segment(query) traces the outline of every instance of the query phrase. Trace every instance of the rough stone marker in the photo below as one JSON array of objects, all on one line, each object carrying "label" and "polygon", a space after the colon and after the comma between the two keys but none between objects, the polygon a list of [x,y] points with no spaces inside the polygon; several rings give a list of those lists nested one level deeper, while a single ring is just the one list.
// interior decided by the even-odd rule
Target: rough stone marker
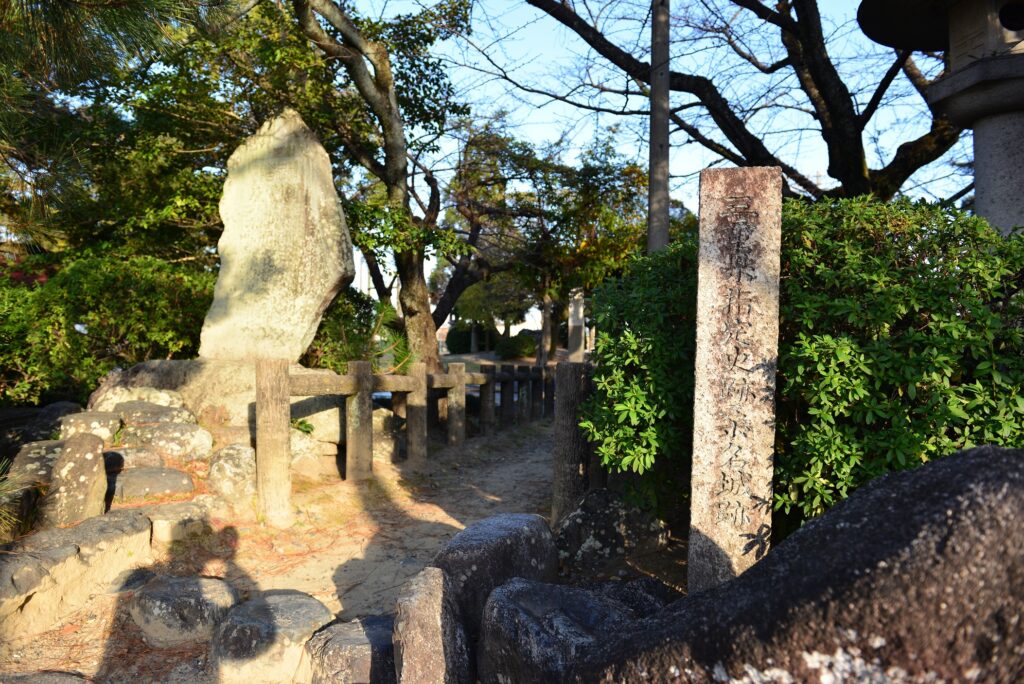
[{"label": "rough stone marker", "polygon": [[691,517],[688,587],[691,594],[714,586],[743,572],[767,552],[771,529],[774,423],[774,396],[777,360],[781,223],[781,174],[778,168],[707,169],[700,176],[700,226]]}]

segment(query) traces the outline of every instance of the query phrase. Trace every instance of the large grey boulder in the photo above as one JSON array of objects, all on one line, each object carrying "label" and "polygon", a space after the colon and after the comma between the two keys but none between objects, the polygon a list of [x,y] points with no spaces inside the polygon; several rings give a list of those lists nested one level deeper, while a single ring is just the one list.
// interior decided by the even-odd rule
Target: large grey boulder
[{"label": "large grey boulder", "polygon": [[207,483],[211,491],[233,504],[249,503],[257,493],[256,480],[256,450],[249,446],[240,444],[231,444],[217,451],[211,459]]},{"label": "large grey boulder", "polygon": [[10,643],[50,629],[56,622],[84,606],[92,596],[107,589],[115,579],[135,569],[152,563],[150,519],[136,510],[124,510],[90,518],[73,528],[41,531],[0,547],[0,642]]},{"label": "large grey boulder", "polygon": [[93,434],[77,433],[65,441],[60,454],[53,463],[49,487],[41,500],[40,523],[42,527],[69,526],[93,516],[102,515],[105,510],[105,495],[108,488],[103,456],[103,441]]},{"label": "large grey boulder", "polygon": [[192,424],[196,423],[196,418],[189,410],[181,406],[176,407],[163,405],[152,402],[140,400],[130,400],[116,404],[112,412],[119,414],[125,426],[133,426],[150,425],[162,423],[177,423]]},{"label": "large grey boulder", "polygon": [[336,190],[331,164],[326,151],[295,111],[289,109],[265,124],[231,155],[219,211],[225,227],[218,244],[220,266],[213,301],[202,328],[199,357],[205,359],[285,358],[296,362],[311,342],[324,312],[339,290],[353,280],[354,270],[351,242]]},{"label": "large grey boulder", "polygon": [[128,606],[131,617],[142,632],[144,640],[150,645],[159,648],[168,648],[211,638],[215,626],[237,601],[237,595],[228,583],[217,578],[158,576],[152,579],[132,595]]},{"label": "large grey boulder", "polygon": [[392,637],[394,617],[390,615],[374,615],[343,622],[333,623],[318,631],[306,644],[305,651],[311,663],[313,684],[332,684],[336,682],[345,682],[367,684],[393,684],[397,682]]},{"label": "large grey boulder", "polygon": [[158,496],[175,494],[188,493],[195,489],[190,475],[182,471],[170,468],[132,468],[110,476],[109,483],[109,493],[113,499],[119,501],[150,496]]},{"label": "large grey boulder", "polygon": [[114,474],[130,468],[159,468],[164,466],[164,458],[155,451],[146,447],[127,447],[121,446],[112,448],[103,453],[107,474]]},{"label": "large grey boulder", "polygon": [[583,653],[640,628],[643,620],[681,597],[679,593],[653,579],[646,578],[628,582],[613,581],[577,587],[547,584],[523,579],[515,579],[492,592],[485,609],[483,633],[479,647],[479,669],[481,682],[499,681],[503,674],[507,675],[510,661],[516,664],[516,677],[511,681],[557,681]]},{"label": "large grey boulder", "polygon": [[404,585],[397,600],[393,639],[395,664],[398,680],[402,684],[469,684],[474,681],[471,673],[469,648],[453,589],[453,583],[440,568],[427,567]]},{"label": "large grey boulder", "polygon": [[468,526],[457,534],[437,553],[430,565],[443,569],[452,583],[452,588],[471,647],[479,637],[481,618],[485,602],[493,589],[516,577],[542,581],[553,581],[557,573],[557,554],[551,532],[542,516],[527,514],[503,514],[484,519]]},{"label": "large grey boulder", "polygon": [[307,594],[291,590],[265,591],[232,608],[216,627],[211,645],[209,669],[221,684],[275,684],[279,682],[308,681],[311,677],[309,661],[302,658],[305,644],[314,633],[334,618],[331,612],[320,602]]},{"label": "large grey boulder", "polygon": [[826,681],[905,682],[946,681],[1020,682],[1024,667],[1024,553],[1024,451],[983,447],[935,461],[915,471],[890,475],[869,484],[819,519],[810,522],[738,578],[671,604],[611,636],[577,643],[572,662],[541,670],[530,639],[548,638],[550,648],[563,648],[561,635],[585,629],[588,615],[550,614],[545,607],[572,605],[570,590],[537,584],[496,592],[487,610],[485,670],[482,682],[514,681],[785,682]]},{"label": "large grey boulder", "polygon": [[91,411],[66,414],[60,420],[60,439],[65,440],[77,434],[91,434],[97,436],[105,443],[111,443],[121,427],[121,419],[118,414],[111,412],[105,412]]},{"label": "large grey boulder", "polygon": [[183,396],[172,389],[145,385],[140,383],[129,385],[118,382],[124,372],[118,369],[112,371],[102,379],[99,386],[90,396],[87,407],[89,411],[114,411],[118,405],[126,402],[141,401],[167,407],[181,407],[185,405]]},{"label": "large grey boulder", "polygon": [[174,423],[166,422],[148,425],[127,427],[123,432],[123,437],[126,444],[136,446],[143,446],[165,457],[186,462],[206,459],[212,454],[213,438],[210,432],[192,423]]}]

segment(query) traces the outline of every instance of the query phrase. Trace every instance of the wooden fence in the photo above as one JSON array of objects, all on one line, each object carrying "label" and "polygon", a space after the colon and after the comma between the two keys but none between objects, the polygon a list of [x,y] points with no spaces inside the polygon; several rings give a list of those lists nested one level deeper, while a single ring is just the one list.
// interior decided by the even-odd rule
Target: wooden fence
[{"label": "wooden fence", "polygon": [[[260,514],[267,523],[276,527],[287,527],[292,523],[290,499],[290,398],[296,396],[339,395],[345,397],[345,478],[354,482],[372,477],[373,447],[372,396],[375,391],[404,394],[406,398],[406,451],[408,461],[415,463],[427,460],[428,404],[433,390],[447,390],[447,444],[458,445],[466,440],[466,394],[468,385],[479,385],[479,423],[481,435],[489,435],[499,428],[554,415],[555,369],[515,364],[484,365],[478,373],[467,372],[463,363],[449,363],[446,373],[427,373],[425,363],[412,364],[407,375],[373,374],[370,362],[350,361],[348,373],[290,374],[287,360],[263,359],[256,362],[256,435],[258,500]],[[497,407],[496,394],[501,394],[500,411]]]}]

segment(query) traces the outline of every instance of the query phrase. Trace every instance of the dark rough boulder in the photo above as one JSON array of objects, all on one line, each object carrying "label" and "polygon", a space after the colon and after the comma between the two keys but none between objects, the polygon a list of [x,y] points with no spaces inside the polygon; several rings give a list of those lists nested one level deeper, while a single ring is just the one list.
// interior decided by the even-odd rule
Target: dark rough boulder
[{"label": "dark rough boulder", "polygon": [[[1024,451],[983,447],[935,461],[917,470],[881,477],[817,520],[808,523],[743,575],[715,588],[675,602],[627,632],[580,647],[573,662],[544,681],[749,682],[858,681],[896,682],[955,681],[1013,682],[1024,680],[1024,497]],[[488,623],[488,662],[493,665],[484,681],[531,681],[530,648],[515,634],[493,620]],[[530,624],[528,634],[540,633],[558,639],[526,603],[519,601],[514,624]]]},{"label": "dark rough boulder", "polygon": [[394,615],[374,615],[345,622],[333,623],[320,630],[308,641],[305,648],[312,664],[312,684],[329,684],[335,682],[345,682],[373,684],[393,684],[397,682],[392,637]]},{"label": "dark rough boulder", "polygon": [[444,570],[452,584],[452,588],[470,644],[474,644],[479,634],[483,607],[491,591],[514,577],[552,582],[557,572],[557,554],[550,530],[542,517],[530,514],[503,514],[484,519],[468,526],[453,537],[437,554],[430,565]]},{"label": "dark rough boulder", "polygon": [[632,505],[625,502],[618,493],[605,489],[598,489],[587,493],[574,510],[562,519],[553,531],[560,561],[572,572],[595,573],[606,567],[609,563],[624,559],[628,555],[648,553],[664,548],[668,541],[668,530],[662,522]]},{"label": "dark rough boulder", "polygon": [[324,605],[308,594],[291,590],[270,590],[262,593],[232,608],[216,627],[211,645],[209,666],[211,676],[215,676],[221,684],[249,684],[303,681],[309,678],[310,672],[300,672],[300,664],[310,665],[302,657],[305,644],[313,634],[335,617]]},{"label": "dark rough boulder", "polygon": [[105,497],[107,482],[103,456],[103,442],[98,436],[85,433],[78,433],[65,440],[63,448],[53,463],[49,487],[41,500],[40,523],[41,527],[69,526],[91,517],[104,514],[105,508]]},{"label": "dark rough boulder", "polygon": [[679,593],[655,580],[645,578],[629,582],[606,582],[575,587],[515,579],[494,591],[486,604],[479,653],[479,673],[481,682],[501,681],[501,675],[514,671],[516,676],[510,681],[557,681],[582,653],[641,627],[641,621],[680,597]]},{"label": "dark rough boulder", "polygon": [[149,581],[140,589],[134,593],[129,603],[129,613],[142,632],[146,643],[159,648],[167,648],[211,638],[215,625],[237,601],[237,595],[228,583],[215,578],[158,576]]},{"label": "dark rough boulder", "polygon": [[191,492],[195,488],[189,474],[179,470],[168,468],[134,468],[110,475],[110,496],[115,500],[121,501],[134,498]]},{"label": "dark rough boulder", "polygon": [[402,589],[397,602],[393,638],[395,663],[398,680],[404,684],[470,684],[473,680],[470,674],[470,661],[464,628],[460,620],[450,578],[439,568],[427,567],[408,582]]}]

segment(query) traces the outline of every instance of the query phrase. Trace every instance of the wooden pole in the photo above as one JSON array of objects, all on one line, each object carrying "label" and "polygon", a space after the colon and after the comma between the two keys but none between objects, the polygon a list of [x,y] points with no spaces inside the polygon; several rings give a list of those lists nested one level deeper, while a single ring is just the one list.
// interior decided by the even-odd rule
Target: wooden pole
[{"label": "wooden pole", "polygon": [[543,416],[543,383],[542,368],[538,367],[530,367],[530,397],[531,401],[530,408],[530,420],[540,420]]},{"label": "wooden pole", "polygon": [[355,377],[357,385],[357,392],[346,397],[346,481],[360,481],[372,477],[372,464],[373,460],[372,437],[373,430],[372,421],[372,402],[373,380],[371,363],[364,361],[351,361],[348,365],[348,375]]},{"label": "wooden pole", "polygon": [[406,395],[406,435],[407,457],[410,462],[423,463],[427,457],[427,386],[426,363],[412,363],[407,374],[414,380],[415,388]]},{"label": "wooden pole", "polygon": [[510,364],[502,364],[501,371],[508,378],[501,381],[501,405],[500,409],[501,421],[501,427],[506,428],[512,425],[515,421],[514,374],[515,376],[515,366]]},{"label": "wooden pole", "polygon": [[492,365],[482,365],[480,371],[487,376],[487,382],[480,385],[480,427],[482,435],[491,435],[495,433],[495,367]]},{"label": "wooden pole", "polygon": [[530,391],[530,372],[529,367],[516,366],[516,376],[518,381],[517,398],[517,423],[524,424],[528,422],[530,418],[530,401],[529,397]]},{"label": "wooden pole", "polygon": [[553,465],[552,526],[556,525],[561,518],[572,511],[582,496],[590,489],[593,469],[599,468],[592,444],[586,438],[579,426],[579,407],[592,391],[592,384],[589,363],[563,362],[558,364],[556,372],[558,389],[555,411]]},{"label": "wooden pole", "polygon": [[543,370],[544,378],[544,417],[551,419],[555,416],[555,397],[556,393],[555,384],[555,367],[551,366],[545,366]]},{"label": "wooden pole", "polygon": [[448,368],[448,374],[453,377],[454,383],[447,393],[447,404],[448,408],[447,421],[448,445],[460,445],[465,441],[466,433],[466,394],[465,363],[449,363]]},{"label": "wooden pole", "polygon": [[290,438],[290,407],[288,369],[289,362],[284,359],[257,359],[256,364],[256,469],[259,514],[266,524],[281,529],[291,526],[293,518],[290,502],[291,487],[289,442]]}]

